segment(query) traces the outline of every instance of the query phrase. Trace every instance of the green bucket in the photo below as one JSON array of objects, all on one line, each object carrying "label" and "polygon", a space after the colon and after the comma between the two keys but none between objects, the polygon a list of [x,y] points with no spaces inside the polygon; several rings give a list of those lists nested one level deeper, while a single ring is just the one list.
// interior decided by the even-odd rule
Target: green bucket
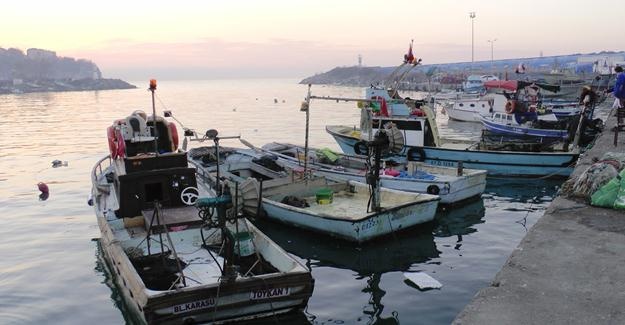
[{"label": "green bucket", "polygon": [[328,188],[324,188],[319,190],[316,192],[316,202],[319,204],[331,204],[333,201],[333,190],[332,190]]},{"label": "green bucket", "polygon": [[247,256],[254,254],[254,246],[251,232],[240,232],[234,234],[235,244],[234,253],[242,257]]}]

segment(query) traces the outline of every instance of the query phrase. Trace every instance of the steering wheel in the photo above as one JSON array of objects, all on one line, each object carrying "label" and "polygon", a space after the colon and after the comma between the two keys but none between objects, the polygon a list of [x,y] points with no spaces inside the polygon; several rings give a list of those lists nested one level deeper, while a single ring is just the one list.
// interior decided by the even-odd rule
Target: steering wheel
[{"label": "steering wheel", "polygon": [[180,197],[183,203],[190,206],[195,204],[199,196],[199,192],[197,188],[195,187],[186,187],[181,193]]}]

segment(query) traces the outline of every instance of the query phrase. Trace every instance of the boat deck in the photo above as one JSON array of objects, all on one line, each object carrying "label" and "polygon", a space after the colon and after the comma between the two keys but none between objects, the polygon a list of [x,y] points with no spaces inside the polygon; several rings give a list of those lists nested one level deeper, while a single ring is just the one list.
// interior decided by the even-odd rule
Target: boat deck
[{"label": "boat deck", "polygon": [[329,204],[317,204],[315,196],[305,197],[306,200],[310,206],[304,210],[322,216],[332,216],[330,217],[356,221],[365,218],[371,213],[367,213],[367,201],[362,199],[364,196],[355,196],[351,193],[342,192],[344,193],[334,193],[333,202]]}]

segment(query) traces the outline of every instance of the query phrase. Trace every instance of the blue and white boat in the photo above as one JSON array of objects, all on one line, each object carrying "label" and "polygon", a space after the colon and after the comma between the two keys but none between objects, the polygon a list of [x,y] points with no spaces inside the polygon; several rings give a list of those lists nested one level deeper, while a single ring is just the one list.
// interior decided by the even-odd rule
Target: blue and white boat
[{"label": "blue and white boat", "polygon": [[534,112],[509,114],[504,112],[495,112],[490,116],[480,116],[481,121],[485,129],[493,133],[508,135],[525,136],[530,136],[542,138],[553,138],[561,140],[567,140],[569,135],[567,130],[558,128],[559,127],[566,127],[566,123],[559,122],[554,114],[539,115]]},{"label": "blue and white boat", "polygon": [[[404,148],[408,160],[417,161],[439,166],[457,167],[460,161],[466,168],[487,170],[489,176],[550,177],[567,177],[572,173],[580,153],[575,150],[563,152],[527,152],[496,150],[486,150],[480,149],[480,143],[460,143],[445,143],[440,146],[434,146],[412,145],[408,142]],[[354,147],[360,139],[354,136],[354,131],[358,130],[353,127],[343,126],[326,126],[326,131],[331,134],[344,152],[350,154],[355,154]]]},{"label": "blue and white boat", "polygon": [[[544,177],[567,177],[573,170],[580,153],[576,150],[545,152],[532,152],[509,150],[490,150],[482,148],[479,143],[471,141],[460,141],[446,142],[439,138],[437,127],[431,110],[425,103],[411,100],[407,100],[402,103],[398,103],[398,98],[394,98],[394,106],[392,111],[387,110],[387,114],[375,114],[368,120],[364,117],[372,115],[370,109],[362,109],[361,127],[340,125],[334,126],[326,126],[326,131],[334,137],[344,153],[349,154],[356,154],[355,147],[356,143],[367,138],[379,128],[390,122],[396,125],[404,136],[404,149],[403,154],[409,154],[408,159],[435,165],[451,167],[457,167],[460,161],[466,168],[487,170],[489,175]],[[366,90],[366,100],[372,100],[373,96],[387,100],[391,99],[388,90],[374,87]],[[415,110],[422,113],[414,114]],[[312,97],[319,99],[323,97]]]}]

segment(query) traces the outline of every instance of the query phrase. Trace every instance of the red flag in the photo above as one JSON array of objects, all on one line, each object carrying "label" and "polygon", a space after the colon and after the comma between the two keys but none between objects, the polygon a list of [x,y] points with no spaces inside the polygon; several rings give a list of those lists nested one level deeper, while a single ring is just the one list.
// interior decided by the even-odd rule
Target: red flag
[{"label": "red flag", "polygon": [[408,53],[404,55],[404,63],[409,63],[411,64],[415,62],[415,58],[412,51],[413,41],[412,39],[410,43]]}]

